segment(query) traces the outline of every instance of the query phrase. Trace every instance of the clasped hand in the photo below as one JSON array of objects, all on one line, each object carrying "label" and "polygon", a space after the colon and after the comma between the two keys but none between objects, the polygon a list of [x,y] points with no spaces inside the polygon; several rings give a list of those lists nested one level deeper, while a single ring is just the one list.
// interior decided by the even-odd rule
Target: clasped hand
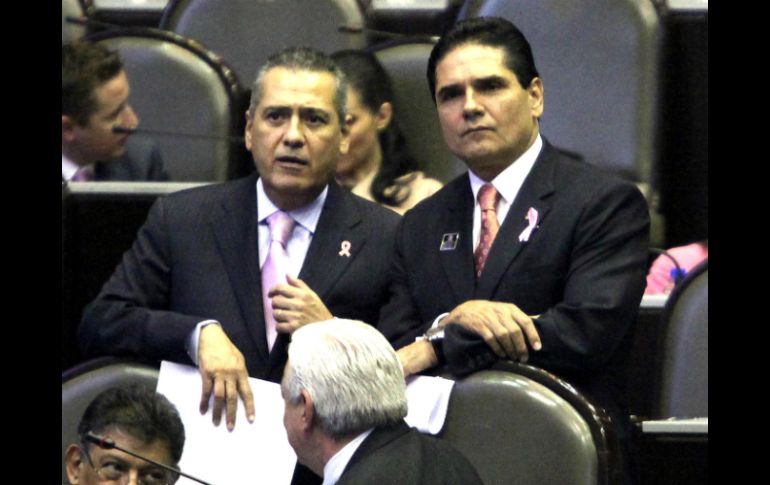
[{"label": "clasped hand", "polygon": [[315,292],[304,282],[300,279],[287,275],[287,283],[277,285],[269,291],[268,295],[271,299],[277,331],[281,333],[291,333],[302,326],[314,322],[330,320],[333,316]]},{"label": "clasped hand", "polygon": [[458,305],[438,324],[442,327],[451,324],[461,325],[482,337],[496,355],[501,358],[508,358],[515,361],[527,362],[529,356],[527,341],[533,350],[540,350],[542,345],[532,317],[527,315],[514,304],[484,300],[471,300]]}]

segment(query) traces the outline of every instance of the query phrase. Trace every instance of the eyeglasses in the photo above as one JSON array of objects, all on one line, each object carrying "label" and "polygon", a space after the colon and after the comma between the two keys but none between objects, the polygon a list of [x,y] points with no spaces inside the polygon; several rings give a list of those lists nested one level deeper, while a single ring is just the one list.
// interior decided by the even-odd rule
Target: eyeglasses
[{"label": "eyeglasses", "polygon": [[[86,448],[84,448],[84,453],[90,465],[95,470],[100,482],[114,482],[120,485],[128,485],[131,473],[131,466],[124,462],[114,458],[110,458],[104,463],[99,466],[95,466]],[[155,467],[153,467],[138,471],[137,481],[139,485],[170,485],[175,483],[179,476],[167,470]]]}]

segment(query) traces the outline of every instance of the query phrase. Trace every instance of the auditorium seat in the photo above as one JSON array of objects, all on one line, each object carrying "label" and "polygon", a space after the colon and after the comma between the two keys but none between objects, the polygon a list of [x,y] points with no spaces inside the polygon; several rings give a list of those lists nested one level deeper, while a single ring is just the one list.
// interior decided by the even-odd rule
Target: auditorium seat
[{"label": "auditorium seat", "polygon": [[112,387],[121,387],[133,384],[142,384],[153,389],[156,387],[159,373],[159,366],[155,363],[111,357],[105,357],[85,362],[62,373],[62,483],[68,483],[66,472],[64,468],[64,458],[66,450],[69,444],[79,442],[77,427],[82,416],[89,403],[100,393]]},{"label": "auditorium seat", "polygon": [[[223,137],[243,135],[238,131],[239,121],[244,116],[241,107],[243,94],[238,81],[231,69],[218,57],[193,41],[172,33],[152,28],[125,28],[105,31],[89,36],[90,40],[101,43],[119,52],[123,59],[131,88],[130,101],[140,120],[140,129]],[[215,182],[229,180],[239,168],[245,152],[242,140],[235,140],[170,136],[150,136],[160,144],[165,165],[172,181],[184,182]]]},{"label": "auditorium seat", "polygon": [[661,364],[659,376],[658,396],[656,400],[655,418],[669,418],[708,417],[708,260],[691,271],[669,296],[663,315],[663,329],[658,360]]},{"label": "auditorium seat", "polygon": [[86,33],[86,27],[81,24],[70,21],[67,18],[72,18],[85,19],[87,10],[84,0],[63,0],[62,5],[62,44],[78,40],[84,37]]},{"label": "auditorium seat", "polygon": [[604,409],[595,406],[568,384],[546,371],[529,365],[500,360],[491,368],[473,374],[455,383],[450,399],[445,424],[439,436],[450,442],[470,460],[486,485],[507,485],[513,483],[520,485],[606,485],[618,483],[617,442]]},{"label": "auditorium seat", "polygon": [[[366,44],[365,35],[361,29],[364,25],[363,15],[356,0],[283,0],[279,2],[247,0],[171,0],[165,10],[159,27],[199,41],[225,59],[233,68],[245,86],[250,87],[258,69],[271,54],[287,47],[298,45],[307,45],[329,53],[346,48],[363,48]],[[344,26],[354,28],[356,32],[350,33],[339,30]]]},{"label": "auditorium seat", "polygon": [[466,170],[464,163],[452,155],[449,151],[443,138],[436,108],[431,96],[426,76],[427,62],[436,40],[429,37],[422,37],[387,42],[370,47],[391,78],[393,85],[399,120],[410,152],[415,158],[427,175],[446,183]]}]

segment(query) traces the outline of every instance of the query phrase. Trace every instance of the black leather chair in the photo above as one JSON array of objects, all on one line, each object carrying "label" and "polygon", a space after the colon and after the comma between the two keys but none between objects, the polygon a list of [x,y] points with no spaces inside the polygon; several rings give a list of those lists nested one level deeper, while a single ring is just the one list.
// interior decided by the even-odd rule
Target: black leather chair
[{"label": "black leather chair", "polygon": [[[292,0],[270,1],[240,0],[171,0],[164,11],[160,27],[199,41],[225,59],[234,69],[246,87],[254,82],[257,71],[270,55],[283,48],[298,45],[307,45],[329,53],[340,49],[363,48],[366,44],[366,37],[361,29],[364,25],[363,15],[356,0]],[[356,32],[347,32],[339,27],[352,27]]]},{"label": "black leather chair", "polygon": [[167,170],[172,181],[195,182],[224,181],[230,179],[240,168],[245,151],[242,141],[223,138],[243,136],[238,127],[246,109],[242,107],[243,93],[236,76],[223,60],[197,43],[178,35],[157,29],[136,27],[103,31],[87,37],[91,41],[101,43],[119,52],[123,59],[131,88],[130,101],[141,121],[140,128],[152,130],[220,137],[219,139],[166,136],[152,137],[159,143]]},{"label": "black leather chair", "polygon": [[545,86],[545,111],[541,121],[542,133],[556,144],[583,155],[587,161],[609,169],[640,184],[649,197],[657,153],[656,142],[661,26],[651,0],[466,0],[457,19],[484,16],[499,16],[512,21],[520,28],[532,46],[535,62]]},{"label": "black leather chair", "polygon": [[655,417],[666,418],[708,417],[708,260],[691,271],[670,295],[663,313],[663,329],[659,356],[660,366],[658,391],[655,408]]},{"label": "black leather chair", "polygon": [[486,485],[507,485],[513,483],[520,485],[606,485],[618,483],[617,443],[606,413],[593,405],[566,382],[543,370],[532,366],[501,360],[491,368],[473,374],[456,382],[451,395],[445,424],[439,436],[449,441],[469,459]]},{"label": "black leather chair", "polygon": [[435,43],[435,39],[428,37],[421,37],[398,40],[382,43],[369,48],[376,56],[390,76],[393,84],[396,104],[398,108],[398,116],[409,150],[429,177],[435,178],[445,183],[466,170],[466,166],[449,151],[443,138],[435,104],[433,103],[426,77],[427,63],[431,51]]},{"label": "black leather chair", "polygon": [[88,404],[100,393],[112,387],[119,387],[134,384],[141,384],[156,389],[159,372],[159,367],[157,363],[146,362],[109,357],[104,357],[80,364],[62,373],[62,477],[63,483],[67,483],[67,478],[64,466],[64,455],[68,446],[79,441],[77,427]]}]

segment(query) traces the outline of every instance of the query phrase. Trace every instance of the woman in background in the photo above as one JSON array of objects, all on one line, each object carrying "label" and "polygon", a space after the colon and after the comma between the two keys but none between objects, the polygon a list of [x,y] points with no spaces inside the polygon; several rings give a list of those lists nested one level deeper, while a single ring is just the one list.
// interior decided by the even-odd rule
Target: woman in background
[{"label": "woman in background", "polygon": [[350,133],[348,153],[339,159],[336,172],[337,182],[357,195],[381,204],[402,214],[441,188],[442,184],[438,181],[425,176],[407,150],[406,143],[395,118],[393,104],[394,96],[389,77],[374,55],[364,51],[347,50],[334,53],[332,57],[346,75],[349,84],[347,95],[347,126]]}]

